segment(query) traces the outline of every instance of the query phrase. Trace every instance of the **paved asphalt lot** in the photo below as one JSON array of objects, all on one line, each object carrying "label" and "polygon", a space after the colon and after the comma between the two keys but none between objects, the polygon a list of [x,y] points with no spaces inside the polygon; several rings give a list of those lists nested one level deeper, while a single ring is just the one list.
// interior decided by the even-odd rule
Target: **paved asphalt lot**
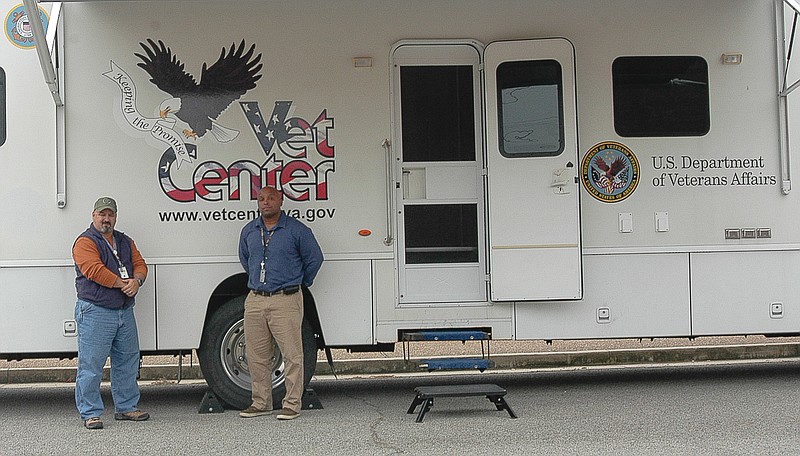
[{"label": "paved asphalt lot", "polygon": [[[311,381],[325,409],[305,411],[297,421],[279,422],[273,416],[243,419],[233,410],[212,414],[197,414],[206,386],[201,380],[188,383],[143,382],[141,407],[153,414],[150,422],[114,422],[111,409],[104,414],[105,430],[84,430],[73,405],[73,386],[68,384],[0,385],[0,455],[50,454],[169,455],[191,454],[368,455],[483,455],[547,454],[552,455],[669,455],[795,454],[800,446],[797,412],[800,408],[800,360],[793,360],[628,367],[579,368],[451,375],[402,375],[336,379],[325,377]],[[415,423],[416,414],[406,414],[417,386],[492,382],[508,389],[507,399],[520,418],[512,419],[482,397],[438,398],[422,423]],[[109,387],[104,386],[104,398],[110,403]]]}]

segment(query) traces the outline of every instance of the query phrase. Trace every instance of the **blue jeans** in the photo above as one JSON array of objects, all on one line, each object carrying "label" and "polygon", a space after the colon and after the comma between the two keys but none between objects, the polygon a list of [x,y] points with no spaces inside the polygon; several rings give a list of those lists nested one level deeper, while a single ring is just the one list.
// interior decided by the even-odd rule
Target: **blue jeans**
[{"label": "blue jeans", "polygon": [[137,409],[140,395],[137,379],[140,355],[138,334],[132,305],[125,309],[109,309],[78,299],[75,309],[78,333],[78,366],[75,391],[76,406],[83,420],[99,416],[103,413],[104,407],[100,391],[103,368],[108,357],[111,356],[111,390],[116,413],[126,413]]}]

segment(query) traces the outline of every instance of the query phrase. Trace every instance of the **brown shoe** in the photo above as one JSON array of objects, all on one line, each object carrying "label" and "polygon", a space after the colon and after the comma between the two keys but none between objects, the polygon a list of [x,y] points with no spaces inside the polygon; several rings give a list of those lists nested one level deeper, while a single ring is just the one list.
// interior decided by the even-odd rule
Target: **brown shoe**
[{"label": "brown shoe", "polygon": [[247,408],[239,412],[240,417],[247,418],[256,417],[270,414],[272,410],[266,409],[260,409],[255,407],[251,405]]},{"label": "brown shoe", "polygon": [[144,421],[150,417],[149,413],[142,411],[137,409],[129,412],[121,413],[115,413],[114,417],[116,421],[117,420]]},{"label": "brown shoe", "polygon": [[93,417],[84,421],[84,427],[88,429],[103,429],[103,424],[100,418],[98,417]]},{"label": "brown shoe", "polygon": [[298,417],[299,417],[300,413],[298,412],[293,411],[289,409],[283,408],[277,416],[278,421],[279,420],[292,420]]}]

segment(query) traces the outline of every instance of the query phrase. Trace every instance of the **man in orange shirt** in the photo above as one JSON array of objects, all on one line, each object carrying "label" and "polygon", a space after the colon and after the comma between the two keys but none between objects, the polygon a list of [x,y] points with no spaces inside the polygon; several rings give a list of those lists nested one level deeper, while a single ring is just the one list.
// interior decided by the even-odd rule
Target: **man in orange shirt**
[{"label": "man in orange shirt", "polygon": [[96,201],[92,215],[92,223],[76,240],[73,246],[73,258],[75,263],[77,300],[75,314],[78,327],[78,367],[75,392],[76,406],[87,429],[103,429],[103,424],[100,418],[104,408],[99,388],[106,359],[111,356],[111,387],[116,420],[143,421],[149,419],[149,414],[138,409],[140,394],[137,381],[140,354],[137,328],[133,310],[136,295],[147,276],[147,266],[133,240],[125,234],[114,229],[117,219],[117,204],[112,198],[102,197]]}]

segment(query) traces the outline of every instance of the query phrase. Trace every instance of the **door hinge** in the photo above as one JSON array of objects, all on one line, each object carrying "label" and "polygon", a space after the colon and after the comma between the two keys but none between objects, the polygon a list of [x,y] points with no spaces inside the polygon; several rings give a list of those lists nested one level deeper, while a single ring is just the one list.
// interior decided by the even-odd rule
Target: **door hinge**
[{"label": "door hinge", "polygon": [[485,273],[485,281],[487,282],[491,282],[491,276],[488,272],[486,275]]}]

